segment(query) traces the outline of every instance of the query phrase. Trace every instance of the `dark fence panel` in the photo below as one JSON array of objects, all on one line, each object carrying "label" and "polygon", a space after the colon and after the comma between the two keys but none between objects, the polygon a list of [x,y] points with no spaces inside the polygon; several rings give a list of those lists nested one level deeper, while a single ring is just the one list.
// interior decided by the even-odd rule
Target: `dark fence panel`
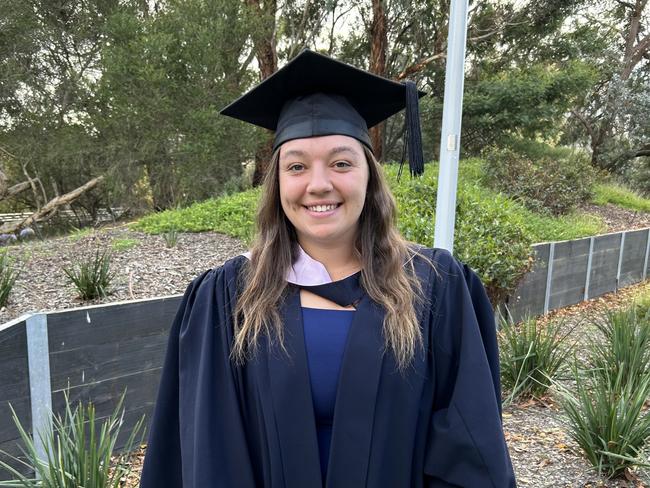
[{"label": "dark fence panel", "polygon": [[641,281],[643,276],[643,265],[645,257],[648,233],[647,229],[646,230],[632,231],[626,233],[622,258],[620,276],[618,287],[624,287]]},{"label": "dark fence panel", "polygon": [[[24,320],[8,326],[0,331],[0,450],[15,456],[20,452],[17,446],[20,438],[18,430],[15,425],[10,406],[14,409],[19,420],[26,429],[31,429],[31,413],[28,366],[26,324]],[[6,456],[0,453],[0,458],[15,467],[19,467]],[[0,468],[0,480],[9,478],[8,473]]]},{"label": "dark fence panel", "polygon": [[621,236],[620,233],[598,236],[594,238],[594,245],[593,249],[590,282],[588,293],[589,298],[601,295],[608,292],[615,291],[617,284],[617,275]]},{"label": "dark fence panel", "polygon": [[533,250],[535,262],[533,269],[524,276],[523,280],[516,289],[510,300],[508,300],[507,306],[510,314],[515,321],[520,320],[528,315],[534,316],[544,313],[544,303],[547,275],[547,271],[550,248],[550,244],[546,243],[533,246]]},{"label": "dark fence panel", "polygon": [[584,299],[584,294],[590,243],[590,238],[577,240],[559,242],[554,245],[554,256],[551,283],[551,290],[549,304],[549,309],[554,309],[573,304],[578,303]]}]

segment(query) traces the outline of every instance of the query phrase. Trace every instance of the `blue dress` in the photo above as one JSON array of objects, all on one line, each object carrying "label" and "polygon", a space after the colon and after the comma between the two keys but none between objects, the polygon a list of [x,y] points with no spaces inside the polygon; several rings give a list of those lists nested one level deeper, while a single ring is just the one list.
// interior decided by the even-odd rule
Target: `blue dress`
[{"label": "blue dress", "polygon": [[302,307],[303,322],[305,343],[316,427],[322,479],[325,480],[327,471],[337,390],[341,365],[350,325],[356,310],[341,310],[319,309]]}]

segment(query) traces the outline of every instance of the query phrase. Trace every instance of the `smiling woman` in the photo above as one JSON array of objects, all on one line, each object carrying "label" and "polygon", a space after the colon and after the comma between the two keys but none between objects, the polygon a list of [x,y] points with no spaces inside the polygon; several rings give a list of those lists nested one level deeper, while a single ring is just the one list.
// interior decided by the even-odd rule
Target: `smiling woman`
[{"label": "smiling woman", "polygon": [[[477,487],[509,488],[516,485],[501,425],[500,390],[495,325],[491,306],[476,274],[443,250],[427,249],[405,241],[396,230],[396,206],[371,147],[368,128],[406,107],[412,117],[419,95],[414,85],[392,82],[306,50],[286,66],[225,109],[222,113],[275,131],[274,154],[265,181],[257,218],[257,235],[251,251],[197,277],[187,289],[172,327],[142,478],[141,487],[271,487],[276,488],[361,487],[422,488]],[[410,157],[411,173],[421,172],[417,157]]]}]

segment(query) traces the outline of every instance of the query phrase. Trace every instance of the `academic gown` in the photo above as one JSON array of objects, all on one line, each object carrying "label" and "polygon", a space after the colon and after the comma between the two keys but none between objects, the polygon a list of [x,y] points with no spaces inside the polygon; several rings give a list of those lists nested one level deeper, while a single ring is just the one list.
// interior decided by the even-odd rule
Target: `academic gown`
[{"label": "academic gown", "polygon": [[[390,487],[463,488],[511,488],[516,484],[501,424],[498,354],[492,308],[478,276],[443,250],[422,250],[435,263],[435,271],[418,257],[414,261],[427,301],[416,309],[422,329],[423,345],[406,371],[398,371],[392,352],[385,350],[381,330],[384,312],[349,278],[344,285],[360,291],[343,358],[335,407],[326,488]],[[238,256],[196,278],[186,290],[172,327],[141,480],[141,488],[313,488],[322,487],[317,439],[302,326],[299,287],[290,284],[280,309],[285,329],[285,353],[262,337],[257,353],[244,366],[234,366],[228,356],[233,339],[232,314],[236,301],[238,276],[246,257]]]}]

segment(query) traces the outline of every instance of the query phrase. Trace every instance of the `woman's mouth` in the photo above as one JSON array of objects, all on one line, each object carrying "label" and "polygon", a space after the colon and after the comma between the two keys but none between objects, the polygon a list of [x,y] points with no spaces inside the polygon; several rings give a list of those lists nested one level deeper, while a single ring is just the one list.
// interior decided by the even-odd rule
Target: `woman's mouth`
[{"label": "woman's mouth", "polygon": [[340,203],[336,204],[318,205],[309,206],[305,206],[309,211],[318,213],[322,213],[334,210],[335,209],[339,206],[340,206]]}]

